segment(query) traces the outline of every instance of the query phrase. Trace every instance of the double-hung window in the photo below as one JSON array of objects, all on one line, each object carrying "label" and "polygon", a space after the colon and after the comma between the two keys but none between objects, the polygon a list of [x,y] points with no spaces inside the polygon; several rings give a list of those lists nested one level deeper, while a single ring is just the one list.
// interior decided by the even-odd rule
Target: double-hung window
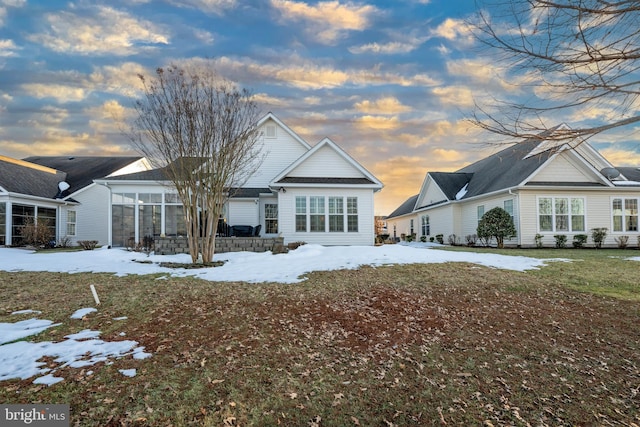
[{"label": "double-hung window", "polygon": [[613,230],[615,232],[638,232],[638,199],[634,198],[616,198],[612,200]]},{"label": "double-hung window", "polygon": [[329,232],[344,232],[344,201],[342,197],[328,197],[329,209]]},{"label": "double-hung window", "polygon": [[310,196],[309,199],[310,228],[310,232],[326,232],[325,221],[325,198],[322,196]]},{"label": "double-hung window", "polygon": [[76,236],[76,211],[74,210],[70,210],[67,212],[67,216],[66,235],[69,236]]},{"label": "double-hung window", "polygon": [[421,216],[421,224],[422,236],[426,236],[430,235],[430,219],[428,215],[425,215]]},{"label": "double-hung window", "polygon": [[266,234],[278,234],[278,205],[276,204],[268,203],[264,205],[265,231]]},{"label": "double-hung window", "polygon": [[539,220],[538,224],[540,232],[584,232],[586,228],[585,215],[585,202],[583,198],[560,197],[540,197],[538,200],[538,216]]},{"label": "double-hung window", "polygon": [[296,232],[307,232],[307,198],[304,196],[296,196],[295,200],[296,206],[295,226]]}]

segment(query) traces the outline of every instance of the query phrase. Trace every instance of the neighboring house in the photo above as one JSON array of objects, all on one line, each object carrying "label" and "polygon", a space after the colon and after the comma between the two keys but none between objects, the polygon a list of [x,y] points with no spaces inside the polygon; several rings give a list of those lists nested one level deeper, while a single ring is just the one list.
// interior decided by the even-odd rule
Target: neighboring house
[{"label": "neighboring house", "polygon": [[109,206],[108,190],[94,183],[93,179],[150,168],[142,157],[31,157],[21,160],[0,156],[0,245],[20,245],[22,241],[22,227],[28,217],[47,222],[58,241],[67,236],[70,244],[74,244],[79,240],[96,240],[107,243],[108,238],[106,224]]},{"label": "neighboring house", "polygon": [[[382,188],[381,182],[327,137],[312,147],[270,112],[259,121],[260,167],[240,189],[235,189],[224,210],[223,222],[230,226],[260,226],[260,236],[268,237],[283,236],[285,243],[301,241],[326,245],[372,245],[374,241],[374,193]],[[109,217],[105,224],[108,229],[108,245],[125,246],[132,239],[139,242],[146,236],[185,236],[186,232],[181,203],[163,169],[145,171],[103,178],[94,181],[109,191]]]},{"label": "neighboring house", "polygon": [[616,238],[629,235],[629,244],[636,245],[638,236],[638,205],[640,201],[640,169],[632,167],[614,167],[587,142],[573,144],[531,139],[513,145],[455,172],[428,172],[418,195],[412,196],[387,217],[387,226],[392,237],[414,234],[418,240],[422,235],[428,239],[442,233],[445,243],[450,235],[455,234],[464,245],[466,236],[475,234],[478,222],[484,213],[495,207],[502,207],[512,215],[518,236],[504,242],[506,246],[533,247],[537,233],[543,236],[542,241],[545,246],[555,246],[555,235],[566,234],[569,247],[575,234],[591,234],[592,228],[608,228],[605,246],[616,246]]},{"label": "neighboring house", "polygon": [[[186,232],[181,202],[162,169],[151,169],[146,159],[139,157],[49,157],[35,156],[22,160],[0,157],[0,245],[18,245],[22,243],[21,228],[28,216],[48,221],[58,241],[66,237],[72,245],[80,240],[97,240],[100,245],[127,246],[133,238],[138,243],[146,236],[185,236]],[[374,193],[382,188],[381,182],[327,137],[312,147],[270,112],[259,121],[260,133],[260,167],[248,180],[244,187],[236,190],[226,206],[223,221],[230,226],[239,225],[260,226],[260,236],[282,236],[286,242],[302,241],[327,245],[372,245],[374,241]]]}]

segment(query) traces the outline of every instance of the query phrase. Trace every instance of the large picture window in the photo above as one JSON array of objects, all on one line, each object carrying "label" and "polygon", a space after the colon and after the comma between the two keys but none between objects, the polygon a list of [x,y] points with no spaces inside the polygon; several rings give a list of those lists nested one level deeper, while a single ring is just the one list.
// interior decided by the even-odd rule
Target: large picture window
[{"label": "large picture window", "polygon": [[638,199],[634,198],[616,198],[612,200],[613,230],[615,232],[638,232]]},{"label": "large picture window", "polygon": [[296,232],[331,232],[335,233],[346,232],[358,232],[359,227],[358,204],[358,197],[347,197],[333,196],[329,197],[321,196],[296,196],[295,201],[296,205],[295,220],[295,224]]},{"label": "large picture window", "polygon": [[558,197],[539,197],[538,202],[539,231],[544,232],[584,232],[586,228],[584,202],[584,198]]}]

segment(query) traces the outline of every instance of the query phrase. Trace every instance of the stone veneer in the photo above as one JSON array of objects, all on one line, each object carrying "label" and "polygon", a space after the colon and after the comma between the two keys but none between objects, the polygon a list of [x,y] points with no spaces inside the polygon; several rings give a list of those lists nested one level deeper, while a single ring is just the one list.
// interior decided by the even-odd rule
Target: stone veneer
[{"label": "stone veneer", "polygon": [[[273,251],[275,246],[277,251],[283,247],[284,241],[283,237],[268,238],[254,237],[217,237],[215,241],[215,253],[240,252],[238,251],[260,252]],[[162,255],[171,255],[176,254],[189,253],[187,237],[166,237],[164,238],[155,238],[155,254]]]}]

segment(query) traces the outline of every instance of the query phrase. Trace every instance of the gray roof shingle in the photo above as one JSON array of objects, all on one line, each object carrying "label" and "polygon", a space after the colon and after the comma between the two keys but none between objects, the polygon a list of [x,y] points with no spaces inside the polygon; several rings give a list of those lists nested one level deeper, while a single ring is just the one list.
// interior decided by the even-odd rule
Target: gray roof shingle
[{"label": "gray roof shingle", "polygon": [[143,157],[103,156],[32,156],[24,159],[25,161],[66,172],[66,182],[71,186],[63,195],[71,194],[91,184],[94,179],[105,177],[141,159]]},{"label": "gray roof shingle", "polygon": [[54,199],[58,193],[58,183],[67,179],[66,173],[48,168],[43,168],[38,165],[4,157],[0,159],[0,186],[9,192]]}]

